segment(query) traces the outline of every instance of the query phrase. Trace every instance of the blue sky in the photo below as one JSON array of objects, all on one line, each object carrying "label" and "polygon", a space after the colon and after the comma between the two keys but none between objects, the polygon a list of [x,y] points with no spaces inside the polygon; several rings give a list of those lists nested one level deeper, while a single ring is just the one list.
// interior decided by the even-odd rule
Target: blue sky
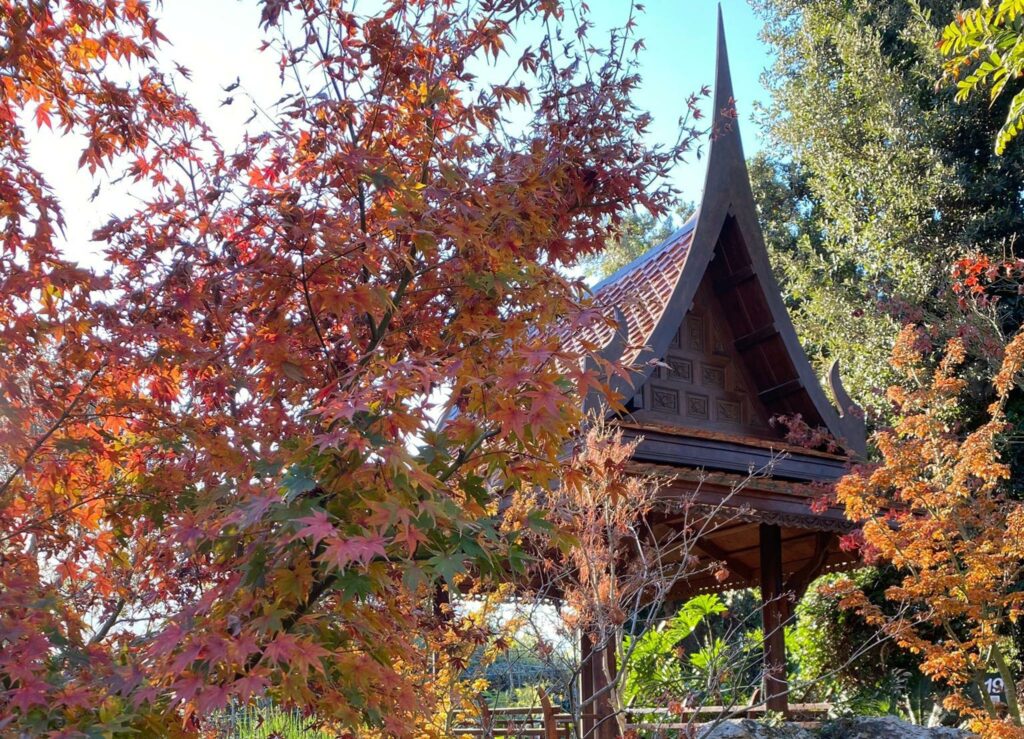
[{"label": "blue sky", "polygon": [[[164,0],[160,27],[171,42],[163,55],[192,69],[191,98],[229,150],[233,148],[251,108],[237,90],[234,105],[224,107],[219,104],[226,95],[222,88],[239,77],[243,88],[263,103],[271,103],[279,96],[277,69],[273,52],[260,53],[261,34],[258,27],[260,4],[255,0]],[[644,38],[647,47],[640,57],[643,83],[635,102],[653,114],[652,142],[668,143],[675,139],[678,117],[685,109],[685,98],[705,84],[712,85],[714,74],[717,4],[712,0],[645,0],[646,11],[638,17],[638,34]],[[123,211],[123,198],[132,194],[108,186],[92,204],[88,199],[97,184],[88,175],[75,171],[81,142],[57,137],[45,131],[38,134],[33,160],[50,178],[67,206],[67,252],[85,262],[99,262],[95,244],[89,244],[89,235],[114,210]],[[758,130],[751,120],[755,102],[767,99],[759,78],[770,62],[769,52],[758,38],[761,22],[745,0],[722,0],[734,87],[747,156],[758,150]],[[698,200],[703,183],[704,165],[693,156],[672,177],[684,200]],[[628,0],[588,0],[598,30],[622,24],[628,11]],[[710,113],[710,100],[704,110]]]}]

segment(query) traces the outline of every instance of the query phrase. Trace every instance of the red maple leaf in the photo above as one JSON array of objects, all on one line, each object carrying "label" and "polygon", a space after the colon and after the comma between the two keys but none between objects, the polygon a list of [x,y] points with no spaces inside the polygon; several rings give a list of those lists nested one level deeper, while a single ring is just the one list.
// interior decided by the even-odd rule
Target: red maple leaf
[{"label": "red maple leaf", "polygon": [[325,511],[314,511],[311,516],[295,519],[295,523],[305,525],[295,533],[293,539],[299,539],[309,537],[314,546],[324,539],[333,536],[336,530]]},{"label": "red maple leaf", "polygon": [[385,556],[386,552],[384,539],[378,536],[368,537],[357,536],[345,539],[334,537],[329,540],[325,551],[319,556],[320,560],[339,569],[343,569],[356,560],[364,565],[377,556]]}]

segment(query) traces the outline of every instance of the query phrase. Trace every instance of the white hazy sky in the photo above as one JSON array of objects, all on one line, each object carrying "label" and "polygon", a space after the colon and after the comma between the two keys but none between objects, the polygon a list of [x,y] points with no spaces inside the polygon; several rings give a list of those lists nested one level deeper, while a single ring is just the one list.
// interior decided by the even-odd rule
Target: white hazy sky
[{"label": "white hazy sky", "polygon": [[[163,49],[162,58],[183,64],[193,72],[188,95],[221,140],[225,150],[231,151],[240,138],[243,122],[250,116],[251,106],[240,90],[233,93],[234,105],[220,106],[227,94],[222,89],[239,77],[243,88],[264,105],[272,103],[281,95],[274,52],[258,52],[262,39],[258,24],[260,12],[259,0],[164,0],[159,16],[163,33],[171,40]],[[717,3],[710,0],[646,0],[646,12],[639,16],[639,33],[647,44],[641,58],[642,86],[635,101],[654,115],[652,141],[669,143],[676,135],[677,121],[689,93],[713,82]],[[98,266],[101,261],[99,245],[90,242],[91,231],[104,223],[111,212],[125,210],[124,199],[132,196],[129,188],[105,186],[95,202],[88,201],[98,181],[76,168],[82,142],[42,131],[33,140],[33,162],[47,175],[65,205],[68,224],[66,251],[76,259]],[[744,0],[722,0],[735,92],[748,156],[760,147],[759,131],[750,119],[755,102],[766,99],[759,77],[770,62],[769,53],[757,36],[761,23]],[[704,165],[694,157],[677,171],[673,179],[685,200],[698,200],[703,181]],[[628,10],[628,0],[589,0],[593,20],[602,28],[621,24]]]}]

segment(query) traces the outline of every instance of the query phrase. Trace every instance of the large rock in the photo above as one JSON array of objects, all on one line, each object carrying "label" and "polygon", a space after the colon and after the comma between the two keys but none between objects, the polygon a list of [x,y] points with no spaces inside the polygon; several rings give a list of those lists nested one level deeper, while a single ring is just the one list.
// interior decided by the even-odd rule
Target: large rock
[{"label": "large rock", "polygon": [[828,723],[820,730],[820,739],[960,739],[974,735],[949,727],[923,727],[905,722],[893,716],[883,717],[856,717],[839,719]]},{"label": "large rock", "polygon": [[713,726],[705,726],[699,735],[699,739],[965,739],[973,735],[958,729],[943,727],[928,728],[904,722],[893,716],[880,717],[861,717],[840,719],[828,722],[818,731],[813,732],[794,724],[784,724],[777,726],[769,726],[750,719],[740,719],[725,721]]},{"label": "large rock", "polygon": [[736,719],[726,721],[713,726],[705,727],[699,735],[699,739],[814,739],[814,735],[804,728],[790,724],[784,724],[780,726],[769,726],[750,719]]}]

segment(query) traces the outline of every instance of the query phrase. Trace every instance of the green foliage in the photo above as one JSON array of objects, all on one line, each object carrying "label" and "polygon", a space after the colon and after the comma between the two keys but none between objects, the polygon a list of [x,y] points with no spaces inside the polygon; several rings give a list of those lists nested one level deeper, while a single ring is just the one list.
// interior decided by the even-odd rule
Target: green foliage
[{"label": "green foliage", "polygon": [[[956,99],[961,102],[977,91],[989,87],[989,100],[994,103],[1011,82],[1018,84],[1024,73],[1024,0],[1001,0],[995,8],[986,1],[981,7],[961,12],[943,31],[940,49],[948,58],[944,66],[944,78],[956,81]],[[1009,142],[1024,129],[1024,89],[1020,89],[1012,97],[1005,120],[996,137],[995,152],[1003,155]]]},{"label": "green foliage", "polygon": [[949,264],[962,255],[979,252],[1001,256],[1024,231],[1024,150],[1018,147],[997,158],[990,145],[1006,116],[978,98],[958,105],[952,90],[936,89],[934,81],[943,60],[935,42],[956,7],[954,0],[897,0],[756,0],[765,21],[763,36],[778,56],[766,78],[773,98],[762,116],[770,155],[750,164],[770,252],[792,310],[797,329],[819,371],[841,358],[850,393],[878,417],[887,407],[878,394],[889,384],[888,351],[900,323],[921,318],[922,311],[942,312]]},{"label": "green foliage", "polygon": [[[796,627],[787,630],[787,648],[794,682],[807,687],[800,699],[806,701],[827,701],[833,703],[839,712],[860,715],[902,714],[921,723],[938,701],[931,682],[918,671],[920,659],[880,637],[878,629],[868,624],[858,614],[839,605],[839,598],[828,593],[827,586],[836,576],[825,576],[809,589],[796,608]],[[850,576],[869,596],[873,602],[885,603],[884,591],[898,581],[898,573],[892,568],[868,567]]]},{"label": "green foliage", "polygon": [[884,409],[882,399],[872,389],[886,386],[890,380],[888,366],[876,358],[887,356],[896,322],[865,295],[864,274],[855,260],[831,243],[822,204],[812,188],[807,168],[798,162],[780,160],[760,152],[748,164],[753,189],[766,242],[788,308],[796,323],[801,342],[823,376],[833,356],[842,359],[844,380],[865,407],[876,415]]},{"label": "green foliage", "polygon": [[719,701],[729,703],[738,700],[737,683],[745,685],[743,669],[737,669],[738,664],[749,661],[743,657],[751,651],[751,645],[760,643],[759,639],[734,638],[717,633],[715,618],[728,614],[728,608],[718,594],[704,594],[687,601],[675,615],[636,637],[625,637],[624,651],[632,651],[627,674],[624,695],[627,705],[660,705],[668,701],[692,698],[698,702]]},{"label": "green foliage", "polygon": [[285,711],[274,706],[249,706],[244,708],[233,710],[226,714],[221,728],[218,732],[218,736],[233,739],[329,739],[334,733],[316,728],[316,721],[293,711]]}]

